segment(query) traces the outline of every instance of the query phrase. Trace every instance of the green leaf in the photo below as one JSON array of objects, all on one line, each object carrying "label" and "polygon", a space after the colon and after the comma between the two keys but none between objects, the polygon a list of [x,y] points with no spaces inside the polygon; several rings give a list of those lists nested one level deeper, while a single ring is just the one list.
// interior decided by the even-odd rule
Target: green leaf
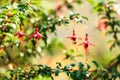
[{"label": "green leaf", "polygon": [[66,68],[72,68],[76,65],[73,63],[71,64],[69,64],[64,67]]},{"label": "green leaf", "polygon": [[98,63],[96,61],[92,61],[92,62],[95,66],[97,69],[99,67]]},{"label": "green leaf", "polygon": [[113,40],[108,40],[107,43],[110,44],[114,42]]},{"label": "green leaf", "polygon": [[85,65],[81,62],[79,62],[78,65],[79,69],[82,69],[84,66]]},{"label": "green leaf", "polygon": [[60,62],[56,62],[57,65],[61,67],[62,66]]},{"label": "green leaf", "polygon": [[61,71],[59,68],[55,68],[55,76],[58,76]]},{"label": "green leaf", "polygon": [[24,11],[28,9],[28,6],[24,4],[19,4],[18,6],[18,10],[24,12],[26,12]]},{"label": "green leaf", "polygon": [[110,1],[109,0],[108,5],[115,4],[117,3],[114,1]]},{"label": "green leaf", "polygon": [[71,55],[67,53],[66,52],[64,60],[65,59],[67,59],[71,58]]},{"label": "green leaf", "polygon": [[73,53],[76,51],[74,49],[70,49],[70,52]]},{"label": "green leaf", "polygon": [[82,74],[86,76],[87,73],[88,75],[88,71],[87,70],[83,70],[82,73]]},{"label": "green leaf", "polygon": [[10,76],[13,77],[14,73],[14,71],[12,70],[10,70]]},{"label": "green leaf", "polygon": [[87,64],[87,70],[90,69],[90,66],[91,65]]},{"label": "green leaf", "polygon": [[70,71],[65,71],[65,73],[68,75],[66,76],[70,76]]},{"label": "green leaf", "polygon": [[83,19],[88,20],[88,18],[84,16],[81,16]]},{"label": "green leaf", "polygon": [[3,79],[0,78],[0,80],[9,80],[8,77],[4,76],[6,77],[1,78]]},{"label": "green leaf", "polygon": [[95,5],[95,1],[93,0],[87,0],[90,4]]},{"label": "green leaf", "polygon": [[100,71],[97,72],[100,77],[102,76],[102,72]]},{"label": "green leaf", "polygon": [[12,35],[14,34],[8,33],[4,33],[6,32],[2,33],[11,38],[15,37]]},{"label": "green leaf", "polygon": [[25,18],[25,15],[23,14],[19,14],[19,17],[22,22]]},{"label": "green leaf", "polygon": [[10,23],[9,24],[8,22],[7,27],[14,29],[16,29],[16,24]]},{"label": "green leaf", "polygon": [[70,3],[69,5],[68,3],[67,8],[72,9],[73,9],[73,7]]},{"label": "green leaf", "polygon": [[71,72],[73,73],[70,73],[70,77],[74,80],[76,80],[76,78],[75,73]]},{"label": "green leaf", "polygon": [[83,2],[80,0],[74,0],[77,1],[75,2],[79,4]]},{"label": "green leaf", "polygon": [[81,72],[80,71],[76,71],[76,77],[77,79],[81,79],[83,76]]}]

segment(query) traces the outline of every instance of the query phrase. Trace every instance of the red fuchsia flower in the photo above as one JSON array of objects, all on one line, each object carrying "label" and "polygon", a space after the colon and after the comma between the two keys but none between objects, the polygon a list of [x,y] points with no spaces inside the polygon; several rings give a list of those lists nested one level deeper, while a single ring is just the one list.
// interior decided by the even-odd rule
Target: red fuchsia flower
[{"label": "red fuchsia flower", "polygon": [[80,36],[79,38],[76,37],[75,30],[73,30],[73,32],[72,36],[68,37],[65,37],[71,39],[73,42],[73,44],[76,44],[76,39],[80,39],[81,40]]},{"label": "red fuchsia flower", "polygon": [[88,34],[86,33],[85,41],[83,43],[79,44],[78,45],[78,46],[83,45],[85,50],[86,60],[87,61],[88,60],[87,57],[89,54],[89,50],[88,49],[89,45],[95,46],[94,45],[93,43],[92,45],[92,43],[88,41]]},{"label": "red fuchsia flower", "polygon": [[107,30],[108,27],[106,23],[109,21],[107,19],[103,19],[99,21],[97,28],[98,29],[101,31],[103,29]]},{"label": "red fuchsia flower", "polygon": [[63,10],[66,10],[66,6],[60,1],[62,0],[58,0],[58,2],[54,9],[56,10],[58,18],[59,17],[63,15]]},{"label": "red fuchsia flower", "polygon": [[18,38],[22,44],[23,42],[23,36],[28,36],[26,34],[22,32],[22,25],[20,23],[20,31],[15,34],[14,35],[14,36],[18,36]]},{"label": "red fuchsia flower", "polygon": [[35,38],[35,42],[37,43],[35,45],[37,48],[38,44],[38,40],[39,40],[44,37],[43,35],[39,33],[38,28],[38,23],[35,30],[35,32],[29,37],[29,41],[31,38]]}]

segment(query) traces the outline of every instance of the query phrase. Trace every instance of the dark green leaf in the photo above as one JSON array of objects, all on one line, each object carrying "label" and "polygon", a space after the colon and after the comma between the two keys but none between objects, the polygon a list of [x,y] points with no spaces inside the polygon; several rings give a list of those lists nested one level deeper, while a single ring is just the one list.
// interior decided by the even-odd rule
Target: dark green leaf
[{"label": "dark green leaf", "polygon": [[80,0],[74,0],[77,1],[75,2],[79,4],[83,2]]},{"label": "dark green leaf", "polygon": [[99,66],[97,62],[96,61],[92,61],[96,68],[100,67]]},{"label": "dark green leaf", "polygon": [[62,66],[60,62],[56,62],[57,65],[61,67]]},{"label": "dark green leaf", "polygon": [[87,69],[90,69],[90,65],[88,63],[87,65]]},{"label": "dark green leaf", "polygon": [[58,76],[61,71],[60,69],[56,68],[55,69],[55,76]]},{"label": "dark green leaf", "polygon": [[14,73],[14,71],[12,70],[10,70],[10,76],[13,77]]},{"label": "dark green leaf", "polygon": [[114,1],[110,1],[109,0],[108,5],[115,4],[117,3]]},{"label": "dark green leaf", "polygon": [[79,69],[82,69],[84,66],[85,65],[81,62],[79,62],[78,65]]},{"label": "dark green leaf", "polygon": [[84,16],[81,16],[82,18],[88,20],[88,18]]}]

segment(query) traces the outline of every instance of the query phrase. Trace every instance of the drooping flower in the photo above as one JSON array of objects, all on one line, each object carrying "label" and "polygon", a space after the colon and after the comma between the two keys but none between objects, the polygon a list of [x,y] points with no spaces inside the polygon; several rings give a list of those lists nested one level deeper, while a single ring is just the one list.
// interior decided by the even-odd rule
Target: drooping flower
[{"label": "drooping flower", "polygon": [[89,50],[88,49],[89,45],[95,46],[94,45],[93,43],[92,45],[92,43],[88,41],[88,34],[86,33],[85,41],[82,43],[78,44],[78,46],[83,45],[85,50],[86,62],[88,60],[87,57],[89,54]]},{"label": "drooping flower", "polygon": [[18,38],[22,44],[24,41],[23,40],[23,36],[27,36],[22,30],[22,25],[20,24],[19,30],[20,28],[19,33],[18,31],[15,35],[14,33],[14,36],[18,36]]},{"label": "drooping flower", "polygon": [[38,23],[36,26],[35,32],[29,37],[29,41],[31,38],[35,38],[35,42],[37,43],[35,45],[37,48],[38,44],[38,40],[39,40],[44,37],[43,35],[39,33],[38,27]]},{"label": "drooping flower", "polygon": [[71,39],[73,42],[73,44],[76,44],[76,39],[80,39],[81,41],[81,38],[76,36],[75,31],[74,29],[73,32],[72,36],[68,37],[65,37]]},{"label": "drooping flower", "polygon": [[106,23],[109,21],[107,19],[103,19],[99,21],[98,24],[97,29],[99,29],[101,31],[103,29],[107,30],[108,27]]},{"label": "drooping flower", "polygon": [[59,17],[63,15],[63,10],[66,10],[66,6],[60,1],[62,0],[58,0],[58,2],[54,8],[56,11],[57,16]]}]

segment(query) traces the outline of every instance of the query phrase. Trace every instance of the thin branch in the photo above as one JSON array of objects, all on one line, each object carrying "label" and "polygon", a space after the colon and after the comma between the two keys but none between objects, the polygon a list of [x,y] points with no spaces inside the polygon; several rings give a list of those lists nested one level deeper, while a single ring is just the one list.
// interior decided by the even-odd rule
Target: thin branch
[{"label": "thin branch", "polygon": [[[119,63],[120,65],[120,61],[119,60],[115,60],[115,61],[108,65],[106,68],[109,72],[111,72],[111,68],[116,67]],[[95,77],[94,76],[92,80],[97,80],[99,77],[98,73]],[[104,73],[104,72],[103,71],[103,73]]]}]

